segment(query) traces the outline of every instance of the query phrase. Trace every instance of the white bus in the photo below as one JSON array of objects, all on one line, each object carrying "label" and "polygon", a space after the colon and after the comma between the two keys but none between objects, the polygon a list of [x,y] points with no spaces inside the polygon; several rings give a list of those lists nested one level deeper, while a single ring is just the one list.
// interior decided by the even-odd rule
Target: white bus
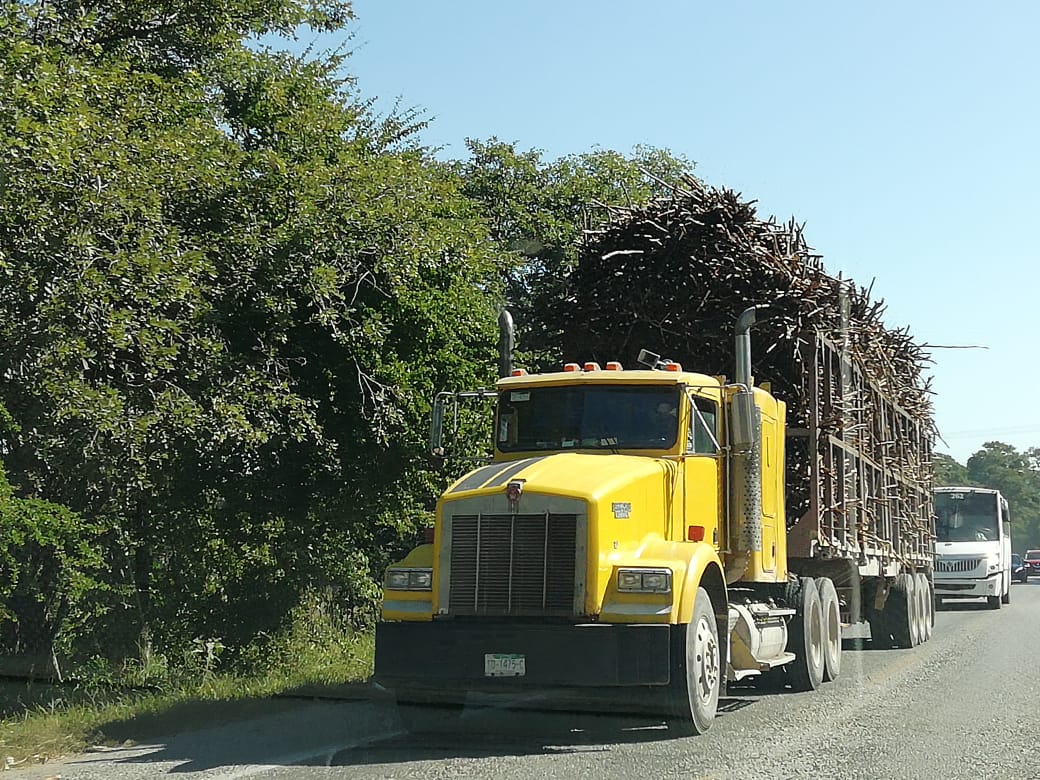
[{"label": "white bus", "polygon": [[1011,579],[1011,533],[1008,503],[998,490],[973,487],[941,487],[935,489],[936,534],[934,584],[937,606],[945,599],[961,599],[985,597],[991,609],[999,609],[1001,605],[1010,603]]}]

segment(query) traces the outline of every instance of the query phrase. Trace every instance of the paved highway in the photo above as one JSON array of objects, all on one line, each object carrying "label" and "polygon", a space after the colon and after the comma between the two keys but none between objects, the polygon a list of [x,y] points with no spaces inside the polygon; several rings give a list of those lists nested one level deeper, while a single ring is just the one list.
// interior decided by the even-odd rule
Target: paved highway
[{"label": "paved highway", "polygon": [[106,750],[19,772],[11,777],[135,780],[165,776],[227,780],[242,778],[573,778],[904,778],[1040,778],[1040,582],[1014,585],[1011,605],[992,612],[981,602],[965,602],[938,613],[934,639],[914,650],[873,650],[865,627],[847,630],[841,678],[810,694],[774,693],[732,688],[713,729],[704,737],[678,738],[647,718],[508,710],[502,707],[469,707],[459,733],[419,739],[403,734],[391,708],[381,702],[303,702],[269,715],[124,749]]}]

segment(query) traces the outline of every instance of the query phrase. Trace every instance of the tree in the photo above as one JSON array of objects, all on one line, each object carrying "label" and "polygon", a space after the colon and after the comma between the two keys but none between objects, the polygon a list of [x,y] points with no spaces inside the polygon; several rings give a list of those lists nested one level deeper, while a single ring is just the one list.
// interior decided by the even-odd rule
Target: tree
[{"label": "tree", "polygon": [[945,453],[933,453],[933,467],[936,486],[967,486],[971,484],[970,478],[967,468]]},{"label": "tree", "polygon": [[[427,406],[435,388],[481,383],[493,374],[493,330],[503,271],[477,207],[462,194],[460,179],[413,140],[420,119],[410,112],[377,119],[340,73],[338,56],[312,60],[244,48],[242,34],[294,24],[309,4],[241,2],[91,5],[82,25],[73,6],[7,3],[0,33],[10,45],[0,49],[0,394],[11,418],[0,443],[8,473],[21,495],[47,498],[111,529],[105,552],[115,579],[133,586],[126,614],[110,614],[104,628],[126,649],[143,640],[173,649],[196,637],[220,636],[237,644],[278,623],[305,588],[335,584],[362,620],[375,595],[370,577],[427,522],[437,480],[423,457]],[[319,6],[330,25],[349,8],[332,2]]]}]

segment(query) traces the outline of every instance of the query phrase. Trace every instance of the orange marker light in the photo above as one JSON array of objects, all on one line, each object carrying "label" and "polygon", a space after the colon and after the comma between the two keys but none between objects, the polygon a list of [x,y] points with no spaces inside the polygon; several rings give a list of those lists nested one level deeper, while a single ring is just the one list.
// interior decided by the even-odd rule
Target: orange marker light
[{"label": "orange marker light", "polygon": [[610,361],[606,363],[605,368],[607,370],[615,371],[619,371],[623,370],[622,364],[617,361]]},{"label": "orange marker light", "polygon": [[586,362],[584,365],[584,370],[588,372],[589,371],[597,371],[601,370],[600,365],[596,362]]},{"label": "orange marker light", "polygon": [[566,372],[576,372],[580,370],[579,364],[575,363],[566,363],[562,369]]},{"label": "orange marker light", "polygon": [[688,533],[687,537],[688,541],[699,542],[704,540],[705,536],[705,526],[692,525],[688,527]]},{"label": "orange marker light", "polygon": [[526,376],[528,372],[524,369],[520,368],[516,368],[511,370],[511,376],[515,377],[519,377]]},{"label": "orange marker light", "polygon": [[669,363],[664,366],[665,371],[677,372],[681,372],[682,368],[681,364],[672,362],[674,363]]}]

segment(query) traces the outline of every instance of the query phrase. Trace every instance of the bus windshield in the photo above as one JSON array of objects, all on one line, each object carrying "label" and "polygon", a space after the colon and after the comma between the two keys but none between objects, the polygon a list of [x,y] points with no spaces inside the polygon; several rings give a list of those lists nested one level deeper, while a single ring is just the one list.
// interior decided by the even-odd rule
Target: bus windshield
[{"label": "bus windshield", "polygon": [[935,495],[936,529],[936,537],[939,542],[995,541],[999,539],[999,520],[996,494],[990,493],[958,492],[940,492]]},{"label": "bus windshield", "polygon": [[496,443],[501,452],[574,449],[669,449],[675,444],[678,433],[678,410],[681,390],[677,385],[580,385],[559,387],[539,387],[504,390],[499,397]]}]

